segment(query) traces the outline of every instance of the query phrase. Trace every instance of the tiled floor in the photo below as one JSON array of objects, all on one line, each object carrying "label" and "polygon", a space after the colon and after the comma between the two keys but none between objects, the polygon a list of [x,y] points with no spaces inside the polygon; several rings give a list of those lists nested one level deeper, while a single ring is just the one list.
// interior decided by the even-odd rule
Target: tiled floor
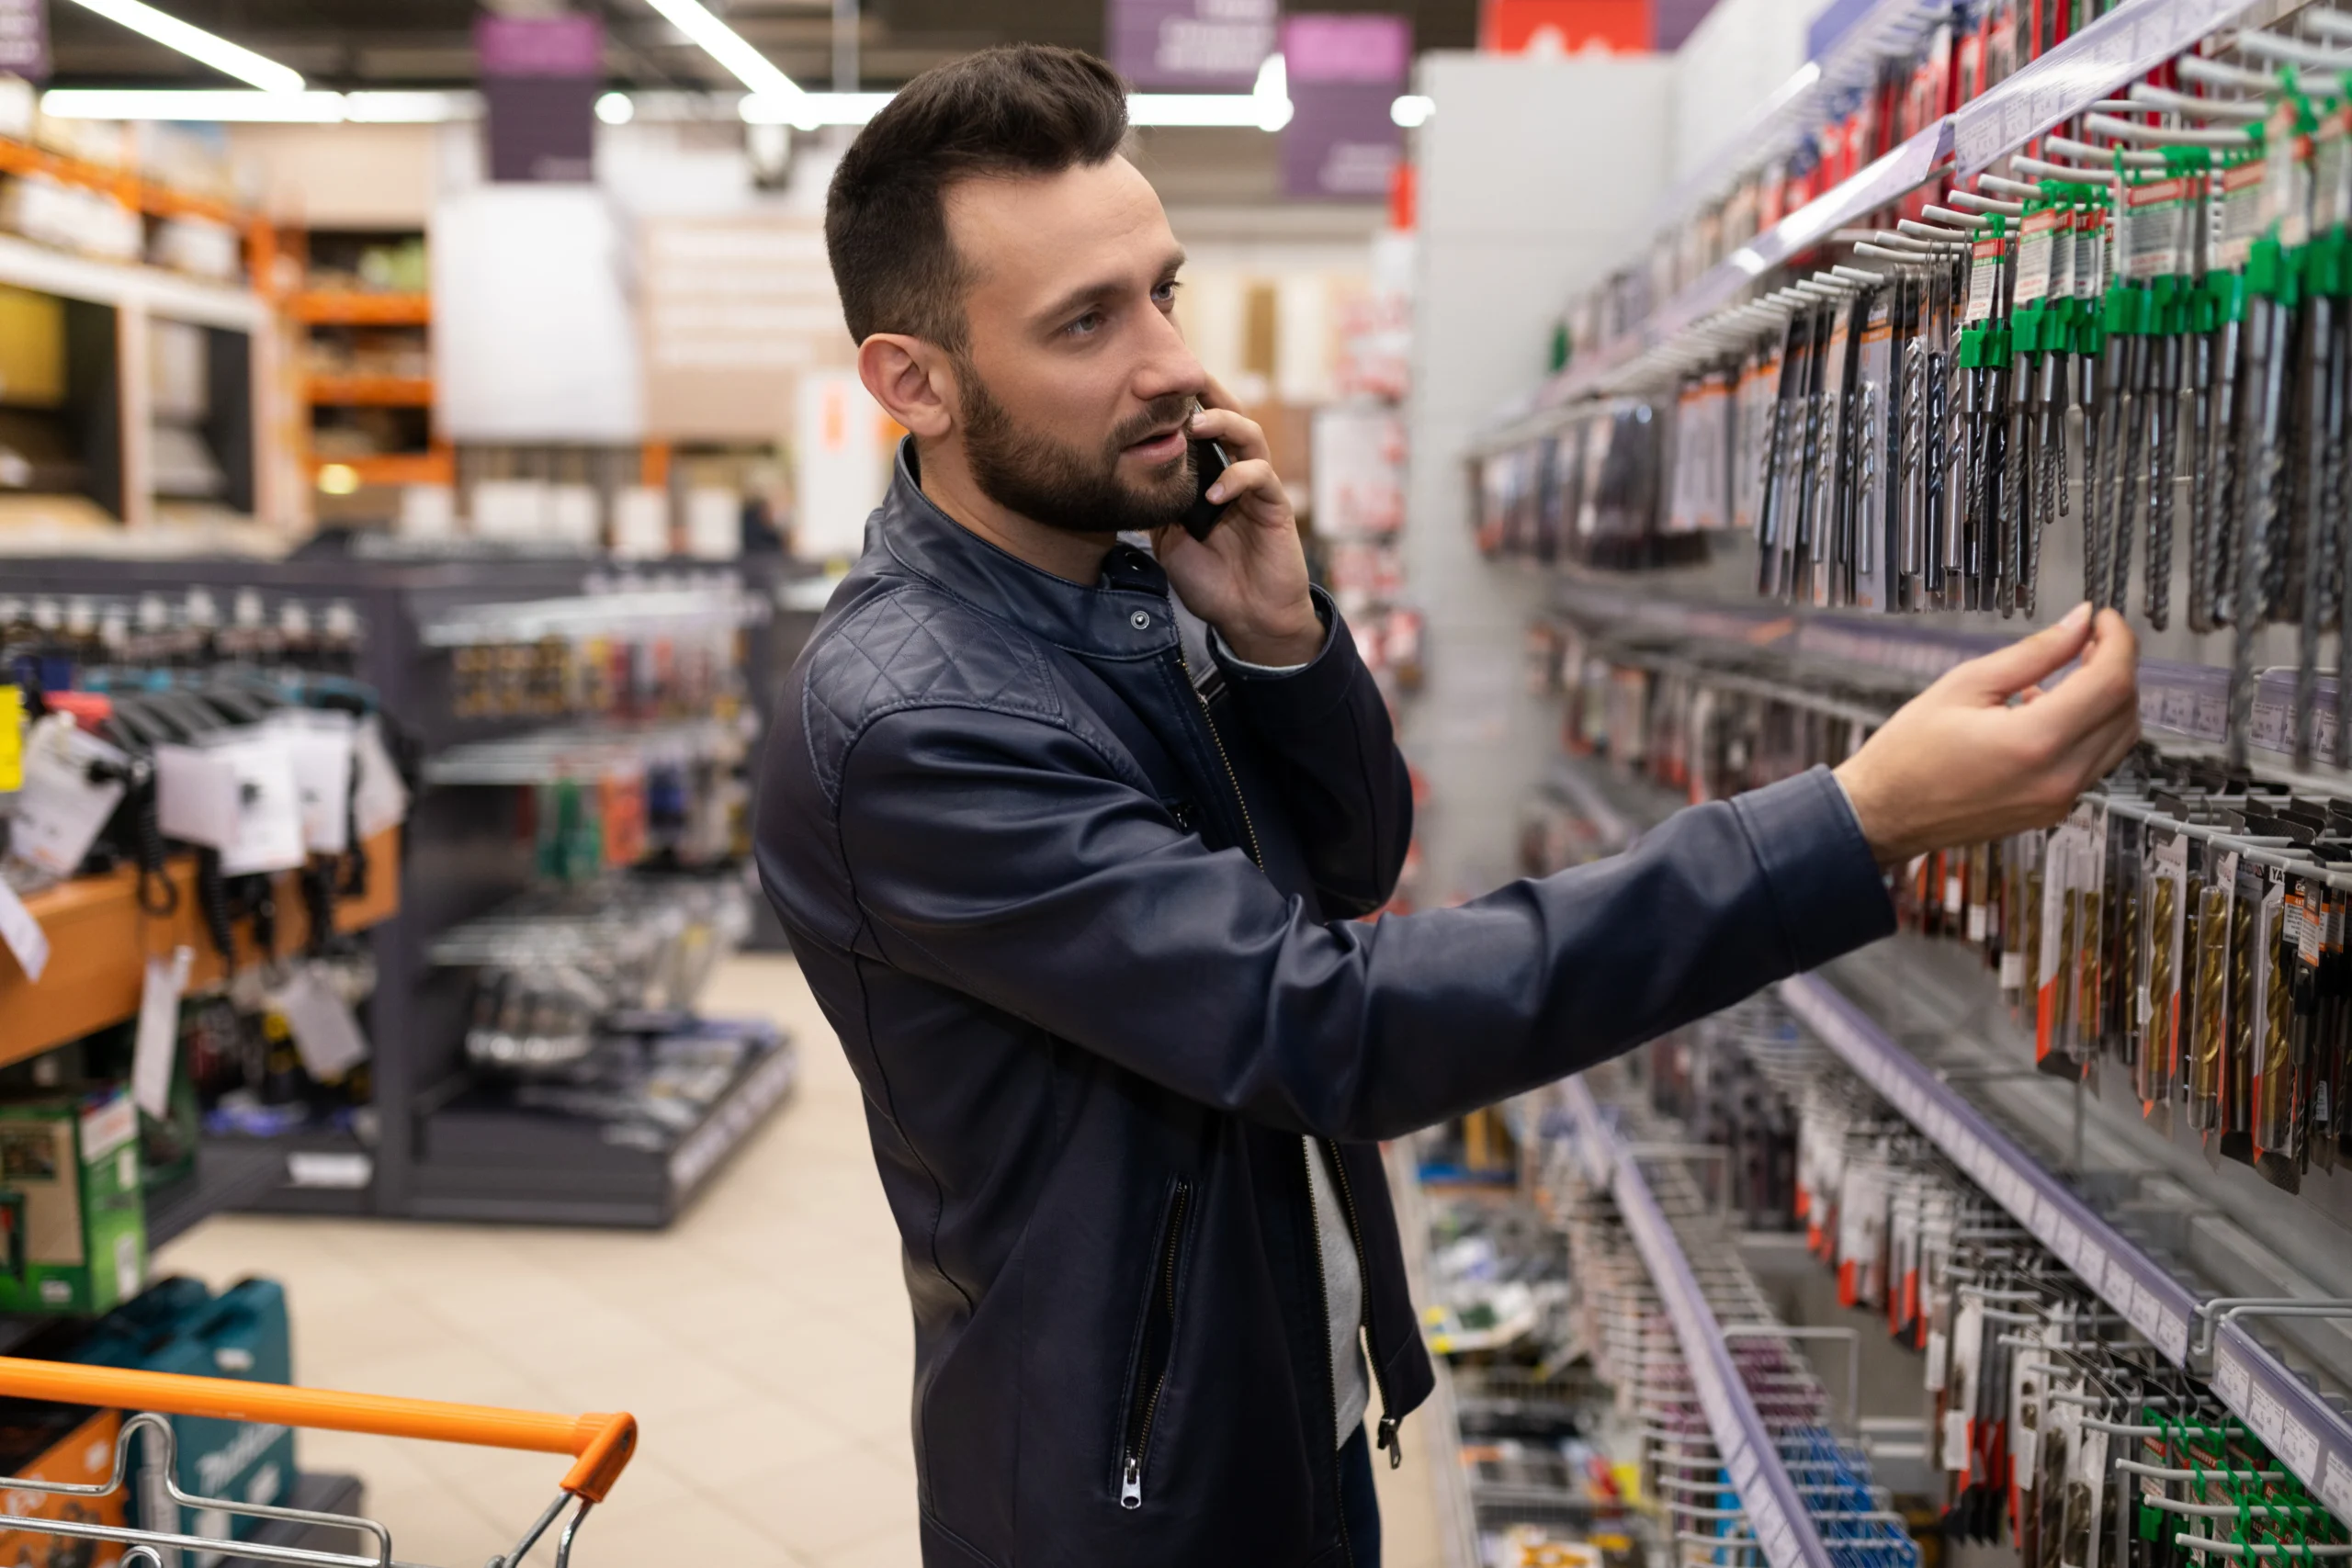
[{"label": "tiled floor", "polygon": [[[712,1012],[772,1014],[801,1043],[802,1086],[680,1224],[654,1235],[232,1217],[215,1219],[165,1252],[161,1267],[220,1282],[265,1272],[288,1285],[299,1379],[321,1386],[570,1412],[628,1409],[640,1418],[643,1448],[606,1506],[590,1517],[573,1560],[583,1568],[725,1563],[748,1568],[913,1568],[918,1562],[907,1416],[912,1348],[895,1235],[868,1150],[856,1085],[791,962],[745,958],[720,973],[706,1002]],[[507,1547],[551,1495],[563,1465],[550,1458],[306,1432],[299,1439],[304,1469],[353,1471],[368,1481],[369,1512],[389,1526],[403,1561],[469,1568]],[[1389,1568],[1439,1568],[1422,1438],[1397,1472],[1380,1467]]]}]

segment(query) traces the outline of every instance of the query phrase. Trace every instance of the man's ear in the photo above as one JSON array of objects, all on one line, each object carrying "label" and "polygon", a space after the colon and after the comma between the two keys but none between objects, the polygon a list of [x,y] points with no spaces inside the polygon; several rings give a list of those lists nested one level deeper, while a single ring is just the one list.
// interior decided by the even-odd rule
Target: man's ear
[{"label": "man's ear", "polygon": [[953,370],[938,346],[909,334],[874,333],[859,344],[856,367],[865,388],[895,421],[919,439],[934,440],[946,435],[953,427],[956,389]]}]

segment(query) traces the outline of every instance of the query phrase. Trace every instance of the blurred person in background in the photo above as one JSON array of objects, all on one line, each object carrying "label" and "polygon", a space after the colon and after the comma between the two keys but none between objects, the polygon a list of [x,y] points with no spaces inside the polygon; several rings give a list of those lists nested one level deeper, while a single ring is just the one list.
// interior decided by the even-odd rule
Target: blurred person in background
[{"label": "blurred person in background", "polygon": [[[2088,612],[1946,675],[1844,764],[1679,814],[1623,857],[1503,888],[1461,908],[1379,919],[1411,838],[1410,792],[1385,705],[1329,597],[1311,584],[1295,519],[1258,426],[1235,411],[1184,343],[1173,313],[1184,255],[1150,185],[1127,156],[1125,86],[1091,56],[1027,45],[975,54],[916,78],[856,138],[829,191],[828,247],[865,386],[909,434],[867,544],[794,670],[763,775],[758,863],[808,979],[862,1082],[876,1158],[901,1234],[917,1341],[911,1426],[927,1565],[1372,1566],[1380,1557],[1372,1451],[1400,1455],[1398,1423],[1431,1389],[1377,1143],[1557,1078],[1893,930],[1883,869],[1925,851],[2052,823],[2137,739],[2134,642],[2118,616]],[[1198,539],[1182,523],[1204,491],[1223,520]],[[1231,463],[1205,488],[1197,443],[1215,443]],[[2035,684],[2079,658],[2080,670],[2045,694]]]}]

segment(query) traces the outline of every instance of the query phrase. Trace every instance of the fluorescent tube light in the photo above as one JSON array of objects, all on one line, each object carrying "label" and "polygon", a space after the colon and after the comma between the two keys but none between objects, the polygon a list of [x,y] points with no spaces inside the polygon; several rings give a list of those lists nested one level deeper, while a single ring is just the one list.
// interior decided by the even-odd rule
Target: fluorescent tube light
[{"label": "fluorescent tube light", "polygon": [[293,69],[171,16],[140,0],[74,0],[87,9],[266,92],[283,94],[300,93],[305,85],[303,77]]},{"label": "fluorescent tube light", "polygon": [[115,120],[187,120],[201,121],[335,123],[345,118],[343,94],[327,91],[268,92],[236,90],[122,89],[59,89],[46,91],[40,101],[43,113],[61,118]]},{"label": "fluorescent tube light", "polygon": [[698,0],[647,0],[647,4],[734,75],[754,95],[787,99],[802,92],[796,83]]},{"label": "fluorescent tube light", "polygon": [[754,93],[740,100],[739,114],[749,124],[788,125],[806,131],[826,126],[862,126],[869,122],[894,96],[888,92],[843,93],[796,90],[790,96]]},{"label": "fluorescent tube light", "polygon": [[59,118],[114,120],[294,123],[435,123],[476,118],[480,111],[479,96],[471,92],[310,91],[285,93],[221,89],[60,89],[44,92],[40,102],[43,112]]},{"label": "fluorescent tube light", "polygon": [[1130,94],[1128,104],[1130,123],[1137,126],[1262,128],[1266,108],[1254,95],[1170,94]]}]

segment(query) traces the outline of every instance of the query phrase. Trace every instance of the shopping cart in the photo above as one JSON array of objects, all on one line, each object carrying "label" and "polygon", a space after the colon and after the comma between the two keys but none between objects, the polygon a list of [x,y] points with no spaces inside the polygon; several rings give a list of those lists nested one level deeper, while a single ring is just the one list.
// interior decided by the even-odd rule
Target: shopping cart
[{"label": "shopping cart", "polygon": [[[622,1413],[574,1416],[187,1376],[0,1358],[0,1396],[135,1411],[122,1422],[107,1482],[84,1483],[21,1477],[0,1478],[0,1530],[122,1545],[121,1568],[176,1568],[181,1559],[302,1564],[313,1568],[413,1568],[394,1559],[390,1531],[373,1519],[186,1495],[174,1481],[173,1430],[165,1416],[194,1416],[567,1455],[575,1460],[553,1498],[509,1552],[491,1559],[488,1568],[514,1568],[570,1509],[556,1545],[556,1568],[564,1568],[588,1511],[605,1498],[633,1454],[637,1435],[635,1417]],[[364,1540],[356,1552],[248,1540],[239,1541],[74,1518],[24,1517],[25,1493],[88,1500],[129,1495],[132,1437],[144,1435],[143,1468],[178,1508],[348,1531]]]}]

